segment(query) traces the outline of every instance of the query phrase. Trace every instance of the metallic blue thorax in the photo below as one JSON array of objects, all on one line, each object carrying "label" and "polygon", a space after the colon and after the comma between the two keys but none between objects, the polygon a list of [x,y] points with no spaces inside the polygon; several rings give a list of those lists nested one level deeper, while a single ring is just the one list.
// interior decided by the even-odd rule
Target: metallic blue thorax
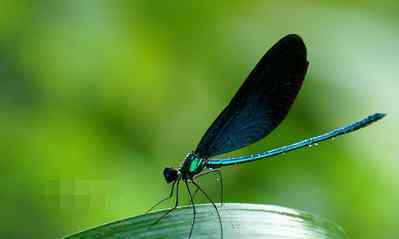
[{"label": "metallic blue thorax", "polygon": [[201,158],[196,154],[192,152],[191,152],[189,153],[188,153],[180,169],[181,173],[183,174],[183,178],[192,178],[192,176],[201,172],[205,166],[205,162],[207,161]]}]

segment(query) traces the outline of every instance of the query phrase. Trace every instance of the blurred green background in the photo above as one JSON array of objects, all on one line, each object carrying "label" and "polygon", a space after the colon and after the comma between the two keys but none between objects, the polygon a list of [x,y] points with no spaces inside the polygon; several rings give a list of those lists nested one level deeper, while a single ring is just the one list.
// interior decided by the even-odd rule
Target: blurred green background
[{"label": "blurred green background", "polygon": [[[287,119],[268,137],[255,145],[233,153],[239,155],[268,149],[318,134],[377,112],[384,112],[389,115],[381,122],[355,133],[318,146],[248,165],[226,168],[224,172],[226,202],[265,203],[301,209],[329,218],[342,226],[352,238],[397,238],[399,205],[397,126],[398,110],[399,3],[395,0],[368,1],[201,1],[0,1],[0,209],[1,215],[0,238],[55,238],[101,224],[142,213],[170,191],[161,174],[164,166],[177,166],[196,145],[202,135],[239,87],[249,72],[269,47],[287,33],[297,33],[303,37],[308,48],[309,70],[302,89]],[[214,198],[218,197],[218,184],[213,176],[200,181]]]}]

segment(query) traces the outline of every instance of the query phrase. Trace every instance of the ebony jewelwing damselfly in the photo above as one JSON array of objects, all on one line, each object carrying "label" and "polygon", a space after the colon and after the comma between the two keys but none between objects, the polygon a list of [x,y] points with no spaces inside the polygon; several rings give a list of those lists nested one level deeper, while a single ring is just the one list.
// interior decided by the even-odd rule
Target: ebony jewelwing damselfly
[{"label": "ebony jewelwing damselfly", "polygon": [[[305,76],[308,66],[306,47],[300,36],[291,34],[282,38],[262,57],[228,105],[215,120],[202,138],[196,149],[188,154],[179,168],[168,167],[164,169],[163,174],[167,183],[172,184],[170,194],[151,208],[152,209],[173,196],[176,186],[176,199],[175,206],[168,211],[153,224],[155,224],[178,207],[179,199],[179,182],[183,181],[187,189],[193,209],[193,216],[192,225],[188,237],[191,237],[195,221],[196,211],[193,196],[199,191],[210,201],[217,213],[220,226],[221,237],[223,238],[223,229],[220,214],[214,202],[194,179],[209,173],[219,173],[222,199],[223,203],[223,186],[220,167],[251,162],[281,154],[318,143],[348,133],[355,131],[383,118],[386,114],[376,113],[363,119],[333,130],[318,136],[309,138],[289,145],[250,155],[221,159],[210,159],[211,157],[236,150],[254,143],[265,137],[280,124],[287,114],[299,91]],[[190,189],[189,182],[197,189],[193,194]]]}]

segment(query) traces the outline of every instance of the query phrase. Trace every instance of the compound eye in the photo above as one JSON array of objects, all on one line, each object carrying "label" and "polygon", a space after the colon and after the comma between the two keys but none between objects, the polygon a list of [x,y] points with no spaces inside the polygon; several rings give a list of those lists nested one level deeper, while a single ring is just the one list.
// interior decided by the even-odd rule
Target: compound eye
[{"label": "compound eye", "polygon": [[170,183],[176,180],[178,176],[178,171],[174,168],[165,168],[163,172],[164,177],[167,183]]}]

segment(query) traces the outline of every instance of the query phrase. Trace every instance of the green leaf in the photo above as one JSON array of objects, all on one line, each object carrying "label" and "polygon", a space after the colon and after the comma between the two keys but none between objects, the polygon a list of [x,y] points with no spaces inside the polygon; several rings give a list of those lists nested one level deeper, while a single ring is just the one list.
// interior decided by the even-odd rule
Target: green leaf
[{"label": "green leaf", "polygon": [[[301,239],[343,239],[347,237],[343,230],[333,222],[311,214],[306,212],[276,206],[257,204],[247,204],[227,203],[218,207],[221,214],[224,234],[224,239],[239,238],[270,238]],[[191,226],[193,215],[192,207],[180,207],[162,220],[157,224],[151,226],[166,210],[159,211],[130,218],[104,225],[67,237],[68,239],[85,238],[111,239],[120,238],[126,239],[133,238],[145,238],[149,239],[156,238],[160,238],[187,239]],[[193,239],[198,238],[208,239],[209,238],[221,238],[220,227],[215,209],[209,204],[196,205],[197,215],[192,236]]]}]

